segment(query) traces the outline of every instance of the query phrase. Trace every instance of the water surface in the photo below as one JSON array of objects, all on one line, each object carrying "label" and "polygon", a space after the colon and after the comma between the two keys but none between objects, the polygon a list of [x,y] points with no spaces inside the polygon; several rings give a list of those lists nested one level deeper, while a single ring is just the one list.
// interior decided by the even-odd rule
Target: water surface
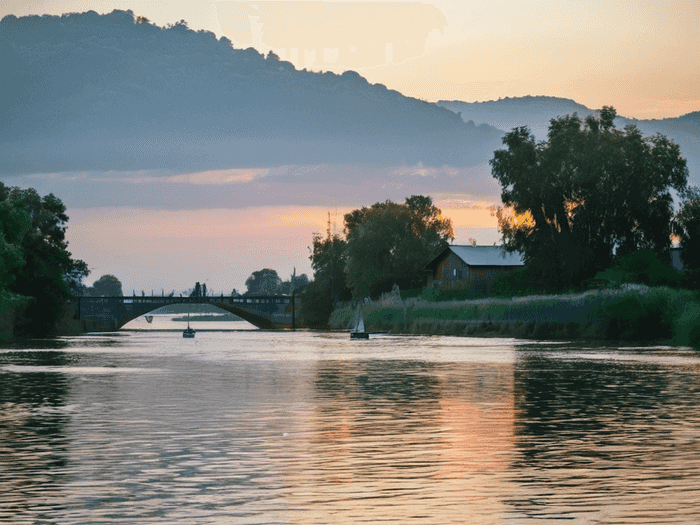
[{"label": "water surface", "polygon": [[152,523],[214,524],[363,523],[483,523],[506,524],[573,523],[700,523],[700,411],[698,407],[700,355],[684,348],[596,346],[566,343],[536,343],[505,339],[376,336],[368,341],[350,341],[348,334],[246,330],[205,332],[200,330],[194,340],[183,339],[179,332],[146,331],[93,335],[26,343],[21,347],[0,349],[0,522],[17,524]]}]

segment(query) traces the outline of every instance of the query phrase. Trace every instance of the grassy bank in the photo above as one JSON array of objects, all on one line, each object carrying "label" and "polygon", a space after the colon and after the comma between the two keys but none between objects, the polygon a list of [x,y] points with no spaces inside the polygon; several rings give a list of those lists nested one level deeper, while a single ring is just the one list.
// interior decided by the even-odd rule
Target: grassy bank
[{"label": "grassy bank", "polygon": [[[592,291],[579,294],[525,297],[509,299],[494,298],[436,303],[417,298],[403,299],[393,298],[363,305],[363,314],[368,331],[382,331],[394,333],[492,336],[544,339],[576,339],[622,341],[664,341],[679,345],[700,346],[700,298],[697,293],[666,288],[653,288],[637,285],[624,285],[617,289]],[[337,329],[350,329],[356,312],[351,305],[334,310],[330,320],[331,327]]]}]

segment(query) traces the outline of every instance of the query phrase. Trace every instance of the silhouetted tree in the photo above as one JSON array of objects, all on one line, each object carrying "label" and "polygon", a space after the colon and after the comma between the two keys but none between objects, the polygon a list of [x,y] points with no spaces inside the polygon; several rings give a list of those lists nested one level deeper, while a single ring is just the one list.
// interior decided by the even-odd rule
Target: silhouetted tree
[{"label": "silhouetted tree", "polygon": [[245,282],[247,289],[247,295],[272,295],[279,293],[279,289],[282,281],[275,270],[269,269],[266,268],[258,271],[254,271],[250,277]]},{"label": "silhouetted tree", "polygon": [[51,333],[65,312],[66,301],[71,297],[71,288],[76,286],[89,272],[85,262],[72,259],[65,238],[66,224],[68,220],[63,203],[51,193],[43,198],[32,188],[24,189],[6,186],[0,182],[0,201],[4,220],[10,221],[0,227],[4,241],[0,241],[0,261],[12,275],[0,277],[0,291],[4,285],[7,291],[15,296],[30,298],[25,309],[17,314],[15,328],[18,333],[39,336]]},{"label": "silhouetted tree", "polygon": [[347,281],[354,298],[373,296],[390,290],[395,283],[401,288],[414,288],[422,286],[424,278],[421,272],[422,267],[455,237],[450,219],[442,217],[441,210],[434,206],[430,197],[420,196],[410,196],[403,205],[389,201],[353,211],[345,215],[345,232],[347,241],[346,260]]},{"label": "silhouetted tree", "polygon": [[208,292],[207,291],[206,283],[202,284],[197,282],[194,287],[189,294],[189,297],[199,299],[197,300],[207,297]]},{"label": "silhouetted tree", "polygon": [[[94,297],[123,297],[122,284],[116,276],[109,274],[105,274],[95,281],[91,287],[87,289],[87,294]],[[142,295],[146,295],[145,294],[142,290]]]},{"label": "silhouetted tree", "polygon": [[284,294],[291,295],[294,291],[298,291],[308,285],[309,281],[308,277],[305,273],[297,276],[294,272],[290,280],[282,282],[280,287],[279,292]]},{"label": "silhouetted tree", "polygon": [[352,294],[347,286],[345,272],[347,243],[337,234],[332,236],[329,231],[326,237],[318,233],[313,233],[310,258],[314,272],[314,279],[304,288],[301,306],[301,313],[307,324],[318,327],[326,327],[335,302],[351,300]]},{"label": "silhouetted tree", "polygon": [[506,149],[497,150],[491,162],[492,174],[501,183],[503,208],[497,210],[499,225],[507,251],[522,251],[530,278],[542,289],[557,291],[579,283],[611,265],[614,259],[641,249],[649,249],[668,259],[673,211],[670,189],[682,190],[686,185],[688,172],[678,146],[660,134],[646,139],[634,125],[618,131],[614,126],[615,110],[605,106],[597,116],[590,115],[583,121],[575,114],[551,120],[547,141],[537,143],[527,127],[515,128],[502,139]]},{"label": "silhouetted tree", "polygon": [[31,218],[27,210],[16,201],[8,198],[8,190],[0,182],[0,341],[10,339],[14,331],[14,317],[17,310],[26,304],[27,298],[9,290],[15,281],[17,272],[25,263],[24,251],[22,247],[22,241],[31,229]]}]

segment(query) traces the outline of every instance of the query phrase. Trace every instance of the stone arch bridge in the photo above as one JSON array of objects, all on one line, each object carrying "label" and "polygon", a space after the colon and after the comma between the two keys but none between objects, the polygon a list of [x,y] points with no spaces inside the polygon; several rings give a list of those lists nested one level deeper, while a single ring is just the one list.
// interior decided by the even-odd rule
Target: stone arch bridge
[{"label": "stone arch bridge", "polygon": [[81,321],[83,328],[87,331],[114,331],[119,329],[131,320],[161,307],[174,304],[205,303],[211,304],[240,317],[261,329],[292,329],[297,327],[297,319],[300,306],[300,298],[293,296],[226,297],[228,296],[195,298],[183,297],[132,296],[134,297],[78,297],[73,300],[73,317]]}]

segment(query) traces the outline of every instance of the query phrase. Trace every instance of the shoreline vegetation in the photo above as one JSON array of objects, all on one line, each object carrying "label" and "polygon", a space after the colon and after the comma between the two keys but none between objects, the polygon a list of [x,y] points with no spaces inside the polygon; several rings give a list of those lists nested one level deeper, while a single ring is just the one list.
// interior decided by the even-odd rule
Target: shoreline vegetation
[{"label": "shoreline vegetation", "polygon": [[[648,343],[662,343],[700,348],[700,294],[691,291],[624,283],[619,288],[586,291],[581,293],[503,298],[490,298],[456,301],[432,302],[422,297],[402,298],[397,293],[387,294],[377,301],[363,300],[363,315],[367,331],[397,334],[444,335],[484,337],[511,337],[524,339],[561,340],[618,341]],[[332,312],[329,322],[330,329],[351,329],[356,306],[344,303]]]}]

